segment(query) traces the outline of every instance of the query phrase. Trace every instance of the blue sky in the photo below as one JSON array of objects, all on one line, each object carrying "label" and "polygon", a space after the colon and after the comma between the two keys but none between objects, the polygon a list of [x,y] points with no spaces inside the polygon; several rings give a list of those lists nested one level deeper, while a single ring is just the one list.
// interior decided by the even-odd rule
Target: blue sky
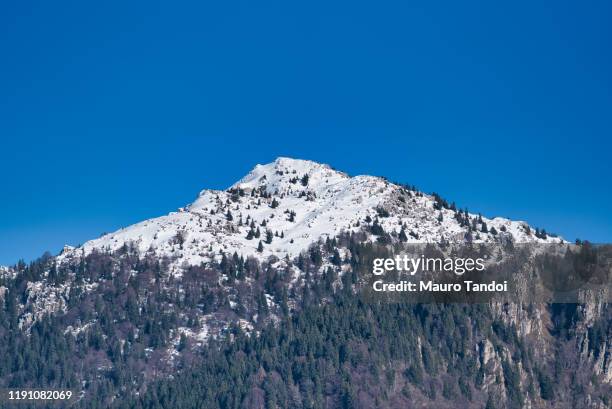
[{"label": "blue sky", "polygon": [[473,211],[521,219],[571,239],[578,237],[600,242],[612,240],[611,137],[612,133],[612,31],[610,2],[415,2],[153,2],[64,2],[30,1],[3,4],[0,27],[0,265],[35,258],[47,250],[56,253],[66,242],[73,245],[145,218],[162,215],[192,201],[202,188],[225,188],[258,163],[268,162],[281,155],[322,161],[353,174],[373,174],[416,185],[427,192],[436,191]]}]

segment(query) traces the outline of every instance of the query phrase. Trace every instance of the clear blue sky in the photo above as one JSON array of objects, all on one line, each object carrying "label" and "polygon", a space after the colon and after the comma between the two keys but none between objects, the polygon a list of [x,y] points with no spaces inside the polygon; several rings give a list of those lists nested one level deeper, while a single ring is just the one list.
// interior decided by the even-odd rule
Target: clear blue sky
[{"label": "clear blue sky", "polygon": [[0,20],[0,265],[34,258],[47,249],[56,254],[66,242],[73,245],[140,220],[164,214],[192,201],[202,188],[226,188],[255,164],[268,162],[281,155],[322,161],[353,174],[373,174],[416,185],[427,192],[436,191],[473,211],[521,219],[571,239],[578,237],[612,242],[611,144],[612,128],[612,9],[609,1],[439,2],[334,2],[140,2],[24,1],[3,3]]}]

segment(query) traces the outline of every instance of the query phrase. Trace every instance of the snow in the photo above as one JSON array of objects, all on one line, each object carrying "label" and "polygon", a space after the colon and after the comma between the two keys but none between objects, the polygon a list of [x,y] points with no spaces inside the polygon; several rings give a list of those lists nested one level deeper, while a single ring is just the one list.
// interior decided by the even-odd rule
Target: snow
[{"label": "snow", "polygon": [[70,325],[66,327],[65,331],[64,329],[64,334],[66,334],[70,333],[73,337],[77,337],[79,333],[86,331],[91,327],[94,325],[97,320],[92,320],[92,321],[80,326],[74,327]]},{"label": "snow", "polygon": [[[77,257],[81,254],[88,254],[95,249],[100,251],[117,250],[126,244],[136,246],[140,252],[154,251],[156,255],[170,257],[178,273],[182,266],[209,262],[223,252],[266,259],[273,254],[279,258],[296,256],[320,238],[335,236],[343,231],[360,231],[366,217],[376,218],[378,207],[385,208],[391,216],[378,219],[387,232],[399,232],[404,225],[407,233],[411,231],[417,234],[418,239],[409,235],[409,242],[434,242],[443,238],[449,240],[463,240],[466,230],[454,218],[454,212],[448,209],[434,210],[434,198],[426,194],[416,195],[403,187],[389,182],[382,178],[367,176],[351,177],[326,165],[310,161],[282,157],[269,164],[259,165],[226,191],[204,189],[193,203],[167,215],[147,220],[87,242],[79,248],[65,247],[58,259]],[[493,219],[483,218],[487,225],[500,231],[503,225],[516,242],[549,241],[553,239],[539,239],[527,234],[524,228],[525,223],[497,217]],[[245,223],[254,220],[261,233],[261,238],[246,239],[250,227]],[[283,238],[274,236],[271,244],[264,243],[266,229],[283,234]],[[253,189],[267,192],[271,198],[251,196]],[[493,240],[492,234],[480,233],[481,241]],[[263,253],[256,252],[260,239],[264,244]],[[301,182],[303,175],[309,175],[306,187]],[[295,221],[289,221],[289,214],[292,210],[295,214]],[[234,220],[229,221],[226,216],[229,209]],[[278,207],[272,208],[272,200],[278,201]],[[242,188],[244,196],[233,193]],[[184,239],[183,244],[177,239],[180,234]],[[441,212],[443,221],[437,221]],[[265,219],[266,227],[260,225]]]},{"label": "snow", "polygon": [[65,312],[67,307],[67,298],[70,286],[62,285],[58,287],[49,286],[45,281],[37,281],[35,282],[29,281],[26,288],[27,298],[25,305],[28,307],[21,316],[18,325],[21,330],[29,331],[31,325],[45,316],[51,314],[56,313],[60,311]]},{"label": "snow", "polygon": [[185,336],[194,340],[197,345],[201,345],[206,342],[209,336],[209,329],[205,324],[201,329],[197,331],[193,331],[192,329],[185,327],[179,327],[177,330],[177,335],[173,343],[174,347],[178,347],[180,340],[180,336],[184,334]]},{"label": "snow", "polygon": [[16,271],[6,266],[0,266],[0,278],[4,278],[11,279],[15,277],[16,275]]}]

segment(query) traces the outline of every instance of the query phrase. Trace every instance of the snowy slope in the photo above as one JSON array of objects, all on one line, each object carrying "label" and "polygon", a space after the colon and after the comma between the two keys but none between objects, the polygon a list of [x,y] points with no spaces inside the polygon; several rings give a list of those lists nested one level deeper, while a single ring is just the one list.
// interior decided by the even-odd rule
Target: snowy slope
[{"label": "snowy slope", "polygon": [[12,269],[6,266],[0,266],[0,278],[6,278],[4,277],[10,278],[14,277],[15,273],[16,272]]},{"label": "snowy slope", "polygon": [[[89,253],[94,249],[102,251],[116,250],[127,244],[135,246],[142,252],[151,251],[158,255],[171,257],[177,266],[198,264],[209,261],[223,252],[236,252],[241,255],[265,258],[274,255],[280,258],[295,256],[321,237],[334,236],[343,231],[361,231],[366,224],[366,218],[377,219],[386,232],[400,232],[403,226],[406,233],[412,232],[407,241],[420,242],[434,242],[443,238],[449,240],[464,240],[467,229],[454,218],[454,211],[447,209],[435,210],[433,197],[412,191],[378,177],[366,176],[351,177],[328,166],[314,162],[280,157],[267,165],[258,165],[247,175],[225,191],[203,190],[193,203],[165,216],[147,220],[87,242],[79,248],[66,248],[59,257],[70,258]],[[537,238],[527,230],[525,223],[501,218],[487,219],[481,218],[489,228],[494,227],[501,235],[512,236],[516,242],[560,240],[551,238]],[[490,233],[478,233],[477,241],[493,241],[496,237]],[[246,238],[251,228],[260,232],[260,238]],[[266,230],[270,230],[274,236],[270,244],[265,243]],[[379,209],[385,209],[388,217],[376,217],[381,213]],[[261,240],[263,252],[256,251]]]}]

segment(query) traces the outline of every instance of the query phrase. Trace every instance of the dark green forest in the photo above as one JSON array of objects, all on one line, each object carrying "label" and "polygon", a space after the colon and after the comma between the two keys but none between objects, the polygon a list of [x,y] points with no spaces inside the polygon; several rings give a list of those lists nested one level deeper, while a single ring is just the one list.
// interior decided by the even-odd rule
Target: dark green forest
[{"label": "dark green forest", "polygon": [[[179,280],[167,273],[168,260],[139,254],[128,246],[113,254],[95,252],[76,263],[60,264],[47,255],[30,264],[17,264],[15,277],[3,277],[3,301],[0,313],[0,383],[3,388],[35,388],[72,389],[79,397],[72,407],[95,408],[349,408],[464,407],[468,408],[574,407],[609,407],[612,390],[589,359],[608,359],[605,346],[612,334],[612,312],[607,304],[601,305],[598,316],[587,321],[585,306],[577,304],[519,305],[523,318],[544,316],[545,332],[522,335],[511,317],[512,305],[380,303],[365,299],[357,292],[361,272],[370,268],[373,257],[386,257],[394,252],[389,246],[366,243],[359,234],[348,234],[322,241],[286,265],[294,265],[304,272],[300,285],[291,284],[289,268],[277,269],[272,261],[265,263],[226,254],[215,265],[190,267]],[[28,286],[38,281],[67,293],[65,309],[38,317],[29,328],[22,318],[36,306]],[[200,346],[189,337],[176,335],[178,327],[202,329],[197,317],[207,313],[219,324],[216,335]],[[338,252],[342,248],[349,249],[351,256],[343,259]],[[240,319],[253,323],[253,328],[241,328]],[[168,349],[177,352],[172,360],[168,360]],[[272,305],[266,301],[266,293],[274,298]]]}]

